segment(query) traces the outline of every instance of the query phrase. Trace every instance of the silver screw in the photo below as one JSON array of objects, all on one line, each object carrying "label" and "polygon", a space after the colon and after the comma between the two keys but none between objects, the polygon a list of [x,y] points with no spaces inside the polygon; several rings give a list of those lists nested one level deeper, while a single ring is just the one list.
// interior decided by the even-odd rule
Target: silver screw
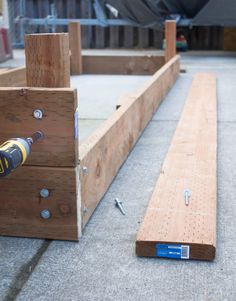
[{"label": "silver screw", "polygon": [[191,193],[189,189],[185,189],[184,191],[184,195],[185,205],[188,206],[189,204],[189,200],[191,196]]},{"label": "silver screw", "polygon": [[33,117],[36,119],[41,120],[43,117],[43,111],[39,109],[35,109],[33,112]]},{"label": "silver screw", "polygon": [[40,214],[41,218],[46,219],[50,219],[51,218],[51,214],[49,210],[47,209],[46,209],[42,211],[41,212]]},{"label": "silver screw", "polygon": [[121,201],[117,198],[115,200],[115,206],[120,210],[123,215],[126,215],[125,211],[123,207],[123,202]]},{"label": "silver screw", "polygon": [[86,207],[83,208],[83,213],[87,213],[88,212],[88,208]]},{"label": "silver screw", "polygon": [[26,93],[26,89],[22,88],[20,91],[20,96],[24,96]]},{"label": "silver screw", "polygon": [[40,196],[43,198],[48,198],[50,194],[48,189],[44,188],[40,190]]},{"label": "silver screw", "polygon": [[88,167],[87,166],[83,166],[82,169],[83,173],[87,174],[88,172]]}]

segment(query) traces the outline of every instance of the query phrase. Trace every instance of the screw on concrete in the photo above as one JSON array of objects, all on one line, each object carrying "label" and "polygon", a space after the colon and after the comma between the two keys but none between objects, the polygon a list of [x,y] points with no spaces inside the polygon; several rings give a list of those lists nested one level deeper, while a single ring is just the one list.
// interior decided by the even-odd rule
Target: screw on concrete
[{"label": "screw on concrete", "polygon": [[123,202],[121,201],[117,198],[115,200],[115,206],[120,210],[123,215],[126,215],[126,213],[123,207]]}]

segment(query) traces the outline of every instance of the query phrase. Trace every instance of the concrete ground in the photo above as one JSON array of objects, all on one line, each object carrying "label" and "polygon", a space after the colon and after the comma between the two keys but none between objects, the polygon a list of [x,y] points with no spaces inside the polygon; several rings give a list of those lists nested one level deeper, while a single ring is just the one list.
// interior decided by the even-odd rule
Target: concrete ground
[{"label": "concrete ground", "polygon": [[[37,240],[33,239],[9,238],[0,237],[0,300],[39,301],[77,301],[113,300],[122,301],[141,300],[154,301],[159,300],[192,301],[236,301],[236,204],[235,200],[236,190],[236,155],[236,107],[235,103],[236,87],[236,61],[234,56],[223,55],[204,56],[191,54],[182,56],[182,64],[187,72],[181,74],[175,85],[164,101],[118,174],[116,178],[92,217],[79,243]],[[135,254],[135,238],[146,209],[182,110],[194,74],[199,71],[208,71],[216,73],[218,78],[218,199],[217,226],[217,254],[214,262],[187,261],[177,261],[154,259],[137,258]],[[127,215],[123,216],[114,205],[114,200],[117,196],[123,200]],[[86,85],[86,77],[83,77],[81,86]],[[110,95],[107,101],[110,107]],[[89,90],[89,98],[93,91]],[[106,82],[111,80],[105,77]]]}]

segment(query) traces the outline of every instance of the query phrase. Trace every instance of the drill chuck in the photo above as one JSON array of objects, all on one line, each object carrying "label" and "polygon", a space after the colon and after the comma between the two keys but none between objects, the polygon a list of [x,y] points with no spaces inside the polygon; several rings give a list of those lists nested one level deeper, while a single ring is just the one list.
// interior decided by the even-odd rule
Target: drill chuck
[{"label": "drill chuck", "polygon": [[0,177],[4,177],[10,174],[12,170],[13,170],[24,164],[29,155],[30,155],[31,145],[38,140],[43,137],[43,133],[38,131],[28,138],[13,138],[7,141],[0,146]]}]

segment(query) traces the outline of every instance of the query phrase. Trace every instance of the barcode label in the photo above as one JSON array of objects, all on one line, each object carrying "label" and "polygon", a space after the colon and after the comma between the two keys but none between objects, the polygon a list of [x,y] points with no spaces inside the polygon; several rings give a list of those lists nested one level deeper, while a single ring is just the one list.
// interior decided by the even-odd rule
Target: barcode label
[{"label": "barcode label", "polygon": [[185,245],[167,244],[157,244],[156,247],[156,256],[159,257],[165,258],[180,259],[189,259],[190,248],[189,245]]},{"label": "barcode label", "polygon": [[189,259],[189,246],[187,245],[182,245],[181,248],[182,246],[181,251],[181,259]]}]

